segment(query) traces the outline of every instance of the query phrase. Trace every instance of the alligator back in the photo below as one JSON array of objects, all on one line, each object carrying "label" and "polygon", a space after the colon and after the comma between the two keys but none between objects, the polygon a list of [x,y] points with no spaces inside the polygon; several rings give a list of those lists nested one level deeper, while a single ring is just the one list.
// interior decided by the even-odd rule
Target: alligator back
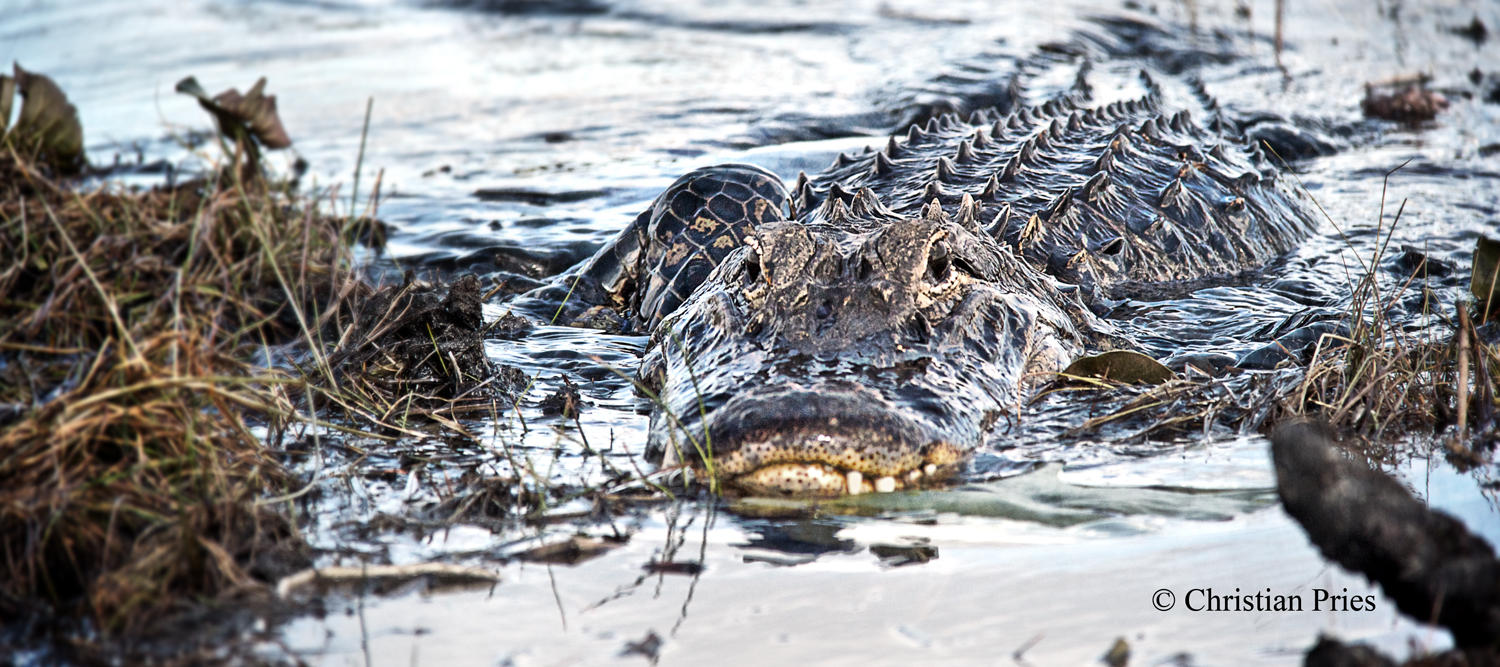
[{"label": "alligator back", "polygon": [[1304,203],[1305,197],[1280,180],[1274,154],[1238,136],[1200,86],[1194,86],[1206,124],[1201,124],[1186,110],[1165,110],[1161,88],[1143,71],[1146,96],[1087,109],[1077,95],[1018,109],[996,120],[981,110],[965,122],[950,114],[932,119],[925,128],[913,126],[904,139],[892,137],[884,148],[853,156],[841,154],[832,167],[812,179],[800,179],[793,193],[799,219],[826,219],[836,198],[850,203],[860,188],[868,187],[894,212],[911,215],[935,199],[946,207],[958,206],[966,194],[978,205],[981,225],[1038,269],[1084,289],[1085,297],[1127,297],[1172,292],[1238,278],[1297,246],[1316,226]]}]

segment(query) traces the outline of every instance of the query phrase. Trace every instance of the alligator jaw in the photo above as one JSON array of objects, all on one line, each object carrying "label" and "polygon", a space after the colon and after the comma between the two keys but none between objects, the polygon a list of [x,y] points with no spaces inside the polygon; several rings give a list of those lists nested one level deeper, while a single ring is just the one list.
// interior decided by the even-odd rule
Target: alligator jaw
[{"label": "alligator jaw", "polygon": [[733,490],[756,496],[829,497],[877,492],[883,493],[923,488],[930,484],[943,482],[957,473],[957,465],[950,464],[940,466],[931,462],[900,475],[890,475],[872,478],[856,470],[845,470],[819,462],[800,462],[770,465],[726,480],[726,486]]},{"label": "alligator jaw", "polygon": [[[874,392],[851,382],[829,381],[806,387],[791,383],[748,391],[729,400],[710,419],[711,470],[728,488],[753,495],[820,497],[911,489],[953,476],[968,448],[952,444],[954,434],[894,406]],[[697,467],[703,467],[698,456],[686,456]]]}]

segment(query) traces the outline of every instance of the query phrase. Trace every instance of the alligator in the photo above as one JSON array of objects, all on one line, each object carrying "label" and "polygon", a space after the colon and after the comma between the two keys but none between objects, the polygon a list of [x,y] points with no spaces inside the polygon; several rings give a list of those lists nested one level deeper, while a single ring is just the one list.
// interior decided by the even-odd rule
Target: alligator
[{"label": "alligator", "polygon": [[827,496],[925,487],[952,478],[987,435],[1033,389],[1084,353],[1131,346],[1100,314],[1115,300],[1240,279],[1291,249],[1316,227],[1303,196],[1283,180],[1271,156],[1196,83],[1188,85],[1199,114],[1171,105],[1156,79],[1142,70],[1142,96],[1091,106],[1083,71],[1074,90],[1039,104],[938,116],[859,154],[842,154],[816,177],[803,173],[791,187],[765,169],[742,163],[695,169],[672,184],[620,234],[558,283],[522,298],[552,304],[564,322],[650,334],[648,347],[636,375],[638,391],[653,402],[647,455],[665,467],[686,464],[740,494]]}]

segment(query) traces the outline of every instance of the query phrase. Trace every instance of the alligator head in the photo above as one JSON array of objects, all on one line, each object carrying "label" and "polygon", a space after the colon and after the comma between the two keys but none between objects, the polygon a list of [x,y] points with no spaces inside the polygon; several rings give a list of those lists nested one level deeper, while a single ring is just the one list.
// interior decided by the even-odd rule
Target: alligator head
[{"label": "alligator head", "polygon": [[734,489],[757,494],[833,495],[910,488],[951,476],[993,423],[1015,409],[1021,387],[1063,367],[1084,348],[1076,319],[1088,313],[1080,303],[973,224],[976,207],[970,199],[951,216],[935,201],[916,215],[903,216],[886,209],[869,188],[851,196],[831,195],[828,205],[797,220],[766,220],[745,235],[743,246],[727,255],[687,300],[658,324],[639,374],[642,385],[661,402],[651,419],[651,448],[669,464],[687,461]]}]

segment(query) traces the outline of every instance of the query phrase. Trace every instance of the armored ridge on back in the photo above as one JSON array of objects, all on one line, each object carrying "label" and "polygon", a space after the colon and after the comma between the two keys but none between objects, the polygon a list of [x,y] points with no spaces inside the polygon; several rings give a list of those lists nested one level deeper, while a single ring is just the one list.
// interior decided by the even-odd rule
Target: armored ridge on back
[{"label": "armored ridge on back", "polygon": [[700,169],[680,178],[610,244],[559,283],[522,298],[556,307],[566,298],[566,322],[623,321],[652,340],[637,375],[641,390],[655,400],[648,451],[665,465],[688,463],[738,491],[757,494],[828,495],[913,488],[952,476],[1005,413],[1014,412],[1027,389],[1087,351],[1113,348],[1121,341],[1092,310],[1107,299],[1174,291],[1238,278],[1292,249],[1316,224],[1261,149],[1237,136],[1201,85],[1190,84],[1206,126],[1185,109],[1167,109],[1161,88],[1143,71],[1144,97],[1089,108],[1085,67],[1072,94],[1004,115],[977,112],[966,122],[947,114],[857,156],[841,155],[827,171],[788,187],[759,166],[725,165]]}]

